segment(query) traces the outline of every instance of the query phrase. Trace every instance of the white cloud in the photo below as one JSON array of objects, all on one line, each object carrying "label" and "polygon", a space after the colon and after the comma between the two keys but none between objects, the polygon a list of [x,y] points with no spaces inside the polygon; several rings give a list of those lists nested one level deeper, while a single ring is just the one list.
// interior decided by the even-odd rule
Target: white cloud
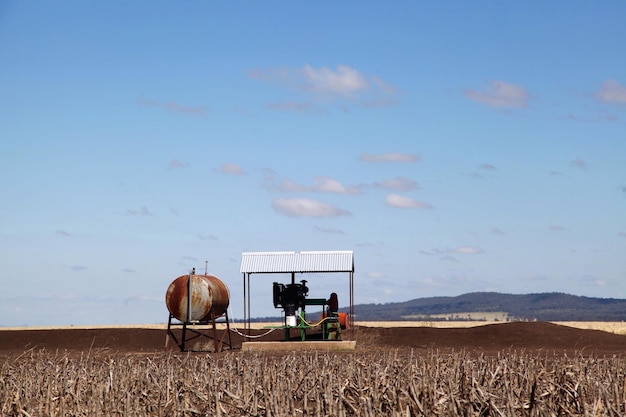
[{"label": "white cloud", "polygon": [[445,287],[450,285],[449,280],[439,277],[430,276],[422,279],[418,280],[419,283],[426,286],[435,287]]},{"label": "white cloud", "polygon": [[352,96],[359,91],[367,90],[370,85],[364,76],[354,69],[344,65],[338,65],[336,72],[326,67],[314,68],[309,65],[306,65],[301,71],[304,77],[306,84],[306,88],[319,93],[342,96],[347,98]]},{"label": "white cloud", "polygon": [[456,248],[452,251],[455,253],[462,254],[474,254],[483,253],[482,249],[476,247],[468,246],[461,246]]},{"label": "white cloud", "polygon": [[333,193],[344,194],[361,194],[361,190],[354,186],[349,186],[347,187],[338,181],[328,177],[322,176],[318,176],[314,178],[314,182],[313,191]]},{"label": "white cloud", "polygon": [[225,174],[238,175],[243,175],[246,173],[245,172],[239,165],[231,163],[223,163],[220,168],[220,171]]},{"label": "white cloud", "polygon": [[484,88],[483,91],[471,90],[465,90],[464,95],[473,100],[495,108],[522,108],[526,107],[529,99],[529,93],[522,87],[497,80],[494,81],[492,81],[491,85]]},{"label": "white cloud", "polygon": [[355,195],[362,194],[360,187],[356,186],[345,186],[340,181],[324,176],[318,176],[314,177],[312,186],[306,186],[298,184],[288,179],[282,181],[281,185],[279,186],[279,190],[285,192],[313,192],[324,193],[347,194]]},{"label": "white cloud", "polygon": [[618,81],[610,79],[604,82],[596,93],[596,98],[601,101],[607,103],[611,103],[626,104],[626,86],[622,85]]},{"label": "white cloud", "polygon": [[182,168],[189,167],[190,165],[186,163],[184,163],[176,159],[172,159],[169,164],[169,167],[172,169]]},{"label": "white cloud", "polygon": [[410,191],[419,189],[420,185],[415,181],[409,178],[405,177],[394,177],[396,178],[387,179],[382,182],[376,182],[371,185],[375,188],[396,190],[399,191]]},{"label": "white cloud", "polygon": [[[347,65],[339,65],[334,69],[327,67],[314,67],[309,64],[299,68],[280,67],[263,69],[257,68],[247,71],[248,77],[283,86],[285,88],[302,93],[326,101],[342,101],[366,107],[380,107],[395,104],[395,95],[398,90],[377,76],[367,76]],[[308,112],[312,110],[322,111],[321,109],[311,105],[309,98],[301,101],[291,101],[269,104],[267,108],[284,111]]]},{"label": "white cloud", "polygon": [[373,154],[364,153],[360,156],[360,160],[366,162],[371,162],[376,163],[380,162],[397,163],[411,163],[420,161],[421,159],[420,155],[414,154],[393,153]]},{"label": "white cloud", "polygon": [[386,198],[386,204],[389,206],[398,208],[419,209],[429,209],[433,207],[430,204],[408,197],[395,194],[389,194]]},{"label": "white cloud", "polygon": [[605,279],[597,277],[593,275],[587,274],[585,274],[579,278],[579,280],[582,284],[591,286],[602,287],[606,287],[608,283]]},{"label": "white cloud", "polygon": [[299,217],[303,216],[310,217],[333,217],[343,215],[351,215],[349,211],[344,210],[332,205],[315,200],[303,198],[304,199],[279,199],[274,200],[272,203],[272,208],[276,211],[290,217]]}]

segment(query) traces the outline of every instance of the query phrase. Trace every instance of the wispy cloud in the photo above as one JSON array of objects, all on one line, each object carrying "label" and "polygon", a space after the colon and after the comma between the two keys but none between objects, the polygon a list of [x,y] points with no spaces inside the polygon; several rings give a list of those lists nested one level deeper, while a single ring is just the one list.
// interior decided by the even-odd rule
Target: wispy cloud
[{"label": "wispy cloud", "polygon": [[329,193],[349,195],[360,195],[364,193],[364,189],[368,188],[401,191],[412,191],[420,189],[419,183],[407,177],[396,177],[369,184],[347,185],[336,179],[324,176],[317,176],[313,178],[313,185],[305,185],[297,183],[289,179],[285,179],[277,185],[271,183],[276,179],[272,176],[267,176],[264,187],[269,190],[282,192],[299,193],[313,192],[314,193]]},{"label": "wispy cloud", "polygon": [[420,250],[419,253],[430,256],[435,255],[441,255],[460,254],[465,255],[480,254],[485,252],[481,248],[473,246],[466,245],[464,246],[459,246],[455,248],[435,248],[428,250]]},{"label": "wispy cloud", "polygon": [[209,241],[217,240],[220,239],[216,236],[209,234],[201,234],[197,236],[200,240]]},{"label": "wispy cloud", "polygon": [[463,287],[476,288],[477,285],[480,285],[480,280],[476,277],[461,275],[463,276],[457,276],[451,275],[453,276],[442,277],[444,276],[430,276],[419,280],[420,283],[427,286],[436,287],[450,287],[459,288]]},{"label": "wispy cloud", "polygon": [[504,235],[506,233],[497,227],[493,227],[491,231],[492,234],[500,235]]},{"label": "wispy cloud", "polygon": [[618,232],[618,236],[622,238],[626,238],[626,232],[622,231],[620,232]]},{"label": "wispy cloud", "polygon": [[598,100],[605,103],[614,104],[626,104],[626,87],[615,80],[609,79],[604,82],[597,91],[595,95]]},{"label": "wispy cloud", "polygon": [[552,225],[548,228],[552,231],[555,232],[559,232],[567,230],[567,228],[563,226],[559,225]]},{"label": "wispy cloud", "polygon": [[268,103],[266,106],[268,109],[286,112],[309,113],[320,113],[324,111],[321,108],[316,106],[309,102],[305,102],[287,101],[289,102]]},{"label": "wispy cloud", "polygon": [[379,241],[377,242],[361,242],[356,244],[357,247],[374,247],[383,246],[385,245],[384,242]]},{"label": "wispy cloud", "polygon": [[433,207],[429,204],[406,196],[402,196],[397,194],[389,194],[386,198],[386,204],[391,207],[407,209],[429,209]]},{"label": "wispy cloud", "polygon": [[370,84],[366,78],[356,70],[346,65],[338,65],[336,71],[326,67],[313,68],[311,65],[306,65],[301,69],[305,82],[305,89],[313,91],[319,94],[327,95],[340,96],[346,98],[352,98],[358,93],[370,88]]},{"label": "wispy cloud", "polygon": [[360,187],[352,185],[343,185],[340,181],[324,176],[316,176],[313,180],[313,185],[309,186],[300,185],[289,180],[286,180],[282,182],[279,188],[281,191],[296,192],[315,192],[324,193],[347,194],[357,195],[362,193]]},{"label": "wispy cloud", "polygon": [[336,228],[330,227],[328,227],[314,226],[315,230],[316,230],[323,233],[336,234],[343,234],[345,233],[341,230]]},{"label": "wispy cloud", "polygon": [[144,107],[155,107],[159,108],[164,109],[171,113],[181,114],[198,117],[205,117],[207,114],[207,110],[202,106],[198,106],[194,107],[190,106],[182,105],[174,101],[165,102],[157,100],[151,99],[140,99],[139,104]]},{"label": "wispy cloud", "polygon": [[139,210],[131,209],[127,209],[127,214],[133,216],[151,216],[155,214],[146,207],[147,206],[142,206]]},{"label": "wispy cloud", "polygon": [[315,176],[312,181],[312,185],[305,185],[297,183],[289,179],[277,180],[275,171],[267,170],[264,176],[264,182],[263,187],[269,191],[293,193],[326,193],[352,195],[358,195],[363,193],[362,189],[363,185],[347,185],[336,179],[325,176]]},{"label": "wispy cloud", "polygon": [[70,265],[69,267],[72,271],[77,272],[81,272],[89,269],[85,266],[81,265]]},{"label": "wispy cloud", "polygon": [[588,167],[588,163],[584,160],[579,158],[570,162],[570,164],[574,167],[584,170],[586,170]]},{"label": "wispy cloud", "polygon": [[172,159],[169,163],[169,168],[171,169],[175,169],[186,168],[190,166],[190,164],[186,163],[184,163],[176,159]]},{"label": "wispy cloud", "polygon": [[344,210],[333,205],[321,202],[316,200],[303,198],[299,199],[295,198],[292,199],[288,198],[287,199],[280,198],[274,199],[271,206],[278,213],[291,217],[331,217],[347,215],[352,215],[349,211]]},{"label": "wispy cloud", "polygon": [[578,280],[581,284],[589,286],[604,287],[606,287],[608,283],[605,279],[597,277],[595,275],[587,274],[586,274],[581,276]]},{"label": "wispy cloud", "polygon": [[[368,76],[347,65],[339,65],[334,69],[326,67],[314,67],[309,64],[299,68],[282,67],[272,68],[257,68],[248,70],[247,77],[278,85],[283,87],[326,102],[335,102],[339,101],[366,107],[376,107],[387,106],[395,103],[395,95],[398,90],[377,76]],[[268,107],[277,110],[285,111],[308,112],[314,109],[308,98],[299,102],[295,101],[290,101],[282,103],[271,103]]]},{"label": "wispy cloud", "polygon": [[481,179],[485,178],[485,175],[487,175],[496,171],[497,170],[496,166],[486,163],[480,165],[474,173],[470,174],[470,176]]},{"label": "wispy cloud", "polygon": [[420,189],[420,185],[415,181],[409,178],[405,177],[396,177],[394,178],[387,179],[381,182],[375,182],[370,185],[374,188],[391,190],[402,191],[411,191],[415,190]]},{"label": "wispy cloud", "polygon": [[233,163],[223,163],[220,168],[220,172],[224,174],[235,175],[244,175],[245,171],[238,165]]},{"label": "wispy cloud", "polygon": [[386,277],[385,273],[376,271],[371,271],[367,273],[366,276],[371,279],[382,279]]},{"label": "wispy cloud", "polygon": [[484,251],[483,250],[477,247],[467,246],[461,246],[454,249],[453,252],[459,254],[476,254],[481,253]]},{"label": "wispy cloud", "polygon": [[463,92],[465,96],[472,100],[494,108],[502,109],[513,108],[526,108],[530,97],[529,93],[522,87],[502,81],[494,80],[490,85],[486,86],[481,90],[474,90],[468,89]]},{"label": "wispy cloud", "polygon": [[68,232],[64,230],[60,229],[57,229],[56,232],[56,234],[64,237],[71,237],[72,235]]},{"label": "wispy cloud", "polygon": [[410,163],[419,162],[421,159],[420,155],[415,154],[395,153],[389,153],[375,154],[363,153],[360,157],[360,161],[375,163]]},{"label": "wispy cloud", "polygon": [[619,122],[620,118],[603,107],[592,111],[592,113],[588,115],[582,116],[571,113],[567,114],[563,119],[573,122],[586,123],[612,123]]}]

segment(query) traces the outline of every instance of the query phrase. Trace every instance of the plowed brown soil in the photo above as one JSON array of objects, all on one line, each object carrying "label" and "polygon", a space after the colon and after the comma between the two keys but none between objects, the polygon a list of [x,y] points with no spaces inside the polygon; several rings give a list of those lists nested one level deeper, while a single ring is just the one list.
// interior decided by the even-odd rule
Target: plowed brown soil
[{"label": "plowed brown soil", "polygon": [[[555,324],[538,322],[514,322],[465,328],[436,328],[428,327],[394,328],[357,327],[354,331],[358,351],[368,351],[384,349],[412,350],[416,352],[437,350],[441,352],[457,351],[461,350],[489,354],[512,350],[534,352],[583,354],[622,355],[626,353],[626,336],[595,330],[584,330]],[[156,353],[168,351],[173,352],[179,351],[178,346],[170,339],[166,345],[167,330],[128,328],[101,328],[96,329],[12,330],[0,330],[0,357],[13,356],[32,349],[36,350],[85,352],[91,350],[107,350],[113,353]],[[241,348],[242,337],[233,332],[230,339],[233,350]],[[284,333],[280,330],[258,340],[282,340]],[[254,335],[264,331],[252,330]]]}]

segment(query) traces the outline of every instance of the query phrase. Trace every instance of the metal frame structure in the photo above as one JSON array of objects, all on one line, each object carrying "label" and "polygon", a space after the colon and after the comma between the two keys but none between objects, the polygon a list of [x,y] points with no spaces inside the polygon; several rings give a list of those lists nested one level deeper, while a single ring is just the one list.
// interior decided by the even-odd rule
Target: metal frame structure
[{"label": "metal frame structure", "polygon": [[[232,344],[229,321],[227,310],[221,315],[215,315],[212,308],[208,317],[203,318],[203,320],[192,320],[192,278],[195,274],[195,267],[189,274],[186,288],[187,292],[186,296],[187,302],[185,320],[178,320],[171,312],[169,315],[166,339],[166,347],[170,336],[178,346],[182,352],[188,351],[186,343],[200,337],[204,337],[213,340],[214,344],[214,352],[221,352],[224,345],[226,345],[232,350]],[[222,330],[222,334],[218,338],[218,333],[217,324],[226,324],[226,329]],[[175,327],[180,329],[180,339],[174,331]],[[225,340],[228,334],[228,341]]]},{"label": "metal frame structure", "polygon": [[[221,352],[224,346],[228,346],[232,351],[232,345],[228,315],[225,313],[221,316],[217,317],[213,317],[209,320],[204,321],[184,322],[174,322],[175,318],[171,313],[169,316],[167,332],[167,336],[172,338],[179,348],[181,352],[203,352],[206,350],[188,350],[187,343],[197,338],[202,337],[213,340],[214,344],[214,348],[213,352]],[[220,330],[218,330],[216,324],[225,324],[226,328],[221,331],[221,336],[217,336]],[[174,331],[175,328],[179,328],[181,331],[179,339]],[[226,336],[229,336],[226,342]]]},{"label": "metal frame structure", "polygon": [[301,273],[349,273],[349,304],[350,340],[354,340],[354,260],[353,251],[302,251],[300,252],[243,252],[240,271],[243,275],[244,305],[244,321],[245,331],[250,335],[251,325],[250,298],[250,275],[255,274],[281,274],[288,273],[292,274]]}]

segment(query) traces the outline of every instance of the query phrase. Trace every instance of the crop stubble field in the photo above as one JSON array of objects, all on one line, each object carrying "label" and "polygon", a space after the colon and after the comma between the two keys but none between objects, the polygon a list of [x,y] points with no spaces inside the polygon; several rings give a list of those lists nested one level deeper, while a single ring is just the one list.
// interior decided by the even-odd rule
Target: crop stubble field
[{"label": "crop stubble field", "polygon": [[438,328],[434,326],[399,327],[388,324],[384,327],[359,326],[356,330],[357,350],[348,352],[302,351],[266,353],[244,353],[238,350],[239,336],[233,339],[234,350],[218,353],[183,353],[166,346],[163,328],[123,328],[12,330],[0,330],[0,414],[20,416],[92,416],[96,415],[153,416],[416,416],[420,415],[463,416],[626,415],[626,335],[548,323],[515,322],[470,327]]}]

